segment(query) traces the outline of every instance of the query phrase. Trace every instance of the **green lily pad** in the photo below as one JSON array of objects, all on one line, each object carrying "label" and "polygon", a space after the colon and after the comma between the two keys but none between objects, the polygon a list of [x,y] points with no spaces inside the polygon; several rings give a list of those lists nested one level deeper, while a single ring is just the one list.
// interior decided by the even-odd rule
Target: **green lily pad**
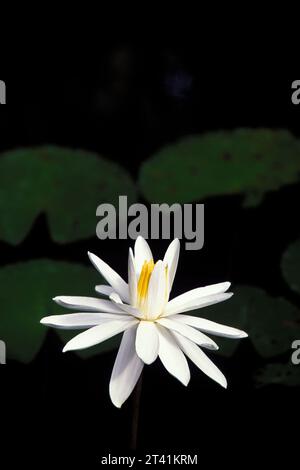
[{"label": "green lily pad", "polygon": [[118,195],[128,195],[128,204],[136,200],[136,189],[128,173],[115,163],[110,162],[91,152],[50,146],[43,147],[19,149],[2,154],[0,160],[0,239],[15,245],[21,242],[27,235],[34,221],[39,214],[45,211],[53,240],[60,243],[70,242],[94,236],[97,223],[96,210],[99,204],[106,203],[118,204]]},{"label": "green lily pad", "polygon": [[[45,316],[62,313],[73,313],[68,309],[64,309],[53,302],[52,297],[59,295],[71,295],[96,296],[93,287],[103,281],[99,273],[94,269],[70,263],[53,261],[45,259],[31,261],[9,265],[0,270],[0,283],[2,287],[0,295],[1,308],[0,323],[0,337],[6,344],[8,358],[27,363],[31,361],[39,351],[45,337],[48,328],[40,324],[40,319]],[[114,342],[110,341],[91,349],[83,357],[97,354],[108,350],[114,346]],[[69,333],[73,336],[80,332],[76,330]],[[63,330],[57,330],[63,338]]]},{"label": "green lily pad", "polygon": [[300,143],[288,131],[282,130],[254,129],[239,129],[234,131],[211,132],[200,136],[193,136],[185,138],[160,150],[142,165],[139,177],[139,186],[145,198],[151,202],[162,203],[184,203],[196,201],[212,196],[231,194],[245,194],[245,205],[252,206],[258,205],[266,191],[278,190],[281,186],[298,181],[300,166]]},{"label": "green lily pad", "polygon": [[290,245],[284,254],[282,258],[282,269],[283,275],[286,281],[293,291],[300,293],[300,240],[297,241]]},{"label": "green lily pad", "polygon": [[273,384],[291,386],[300,386],[300,366],[294,365],[290,363],[286,364],[275,363],[273,364],[269,364],[263,368],[259,370],[255,377],[258,386],[261,386]]},{"label": "green lily pad", "polygon": [[[269,358],[283,353],[289,350],[293,341],[300,336],[300,312],[296,307],[284,299],[271,297],[261,289],[244,286],[233,289],[234,295],[231,299],[222,303],[208,307],[208,309],[201,309],[194,313],[199,316],[204,316],[208,319],[244,330],[248,333],[249,337],[258,353],[265,358]],[[239,340],[223,338],[217,338],[217,342],[220,347],[220,353],[226,356],[231,356],[238,346]]]}]

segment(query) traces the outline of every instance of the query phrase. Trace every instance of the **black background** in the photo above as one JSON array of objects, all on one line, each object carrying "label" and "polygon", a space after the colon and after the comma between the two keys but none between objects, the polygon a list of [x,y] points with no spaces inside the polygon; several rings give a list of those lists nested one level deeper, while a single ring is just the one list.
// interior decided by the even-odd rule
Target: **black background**
[{"label": "black background", "polygon": [[[16,66],[0,77],[7,83],[7,105],[0,108],[1,129],[0,150],[49,143],[94,150],[126,167],[136,179],[140,163],[160,147],[184,135],[212,130],[245,127],[287,128],[299,137],[300,108],[291,104],[291,80],[236,72],[229,75],[225,68],[213,75],[201,60],[197,46],[148,45],[108,41],[91,60],[82,51],[75,57],[58,58],[54,55],[30,61],[26,69]],[[214,358],[229,380],[228,390],[223,390],[191,365],[192,378],[187,390],[166,372],[158,361],[144,372],[139,439],[140,454],[155,452],[198,453],[200,465],[224,465],[239,468],[244,464],[266,466],[282,463],[286,468],[296,457],[299,408],[298,401],[299,389],[274,386],[256,389],[252,381],[252,373],[262,362],[248,340],[243,340],[232,359]],[[97,468],[102,455],[128,455],[132,403],[130,398],[120,411],[112,406],[108,393],[108,383],[116,352],[85,361],[72,354],[61,355],[62,344],[54,332],[49,330],[46,342],[36,359],[27,366],[12,361],[0,368],[2,407],[1,441],[12,466],[14,462],[42,467],[46,464],[70,467],[80,463],[85,468]],[[229,280],[235,283],[261,287],[274,296],[282,295],[297,304],[297,299],[286,286],[281,275],[279,263],[284,248],[299,236],[298,206],[300,185],[291,185],[267,196],[257,209],[241,209],[242,196],[209,198],[205,203],[205,246],[200,252],[182,252],[173,294],[201,285]],[[128,241],[100,241],[94,238],[65,246],[55,244],[50,238],[45,217],[41,214],[24,242],[16,247],[0,242],[1,265],[41,257],[87,263],[86,249],[99,254],[120,273],[125,275]],[[162,257],[167,242],[153,242],[153,252]],[[177,76],[183,77],[178,85]]]}]

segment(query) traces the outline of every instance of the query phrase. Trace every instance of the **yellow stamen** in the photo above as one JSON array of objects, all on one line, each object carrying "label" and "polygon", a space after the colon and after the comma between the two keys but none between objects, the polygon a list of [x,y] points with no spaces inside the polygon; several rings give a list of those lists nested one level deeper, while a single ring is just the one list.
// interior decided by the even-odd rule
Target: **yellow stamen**
[{"label": "yellow stamen", "polygon": [[165,288],[165,301],[167,304],[169,293],[169,272],[168,265],[166,265],[165,268],[165,275],[166,279]]},{"label": "yellow stamen", "polygon": [[142,267],[142,269],[139,277],[137,290],[138,292],[138,303],[140,304],[144,301],[146,297],[148,292],[148,288],[151,275],[152,272],[154,268],[154,262],[152,258],[150,261],[145,261]]}]

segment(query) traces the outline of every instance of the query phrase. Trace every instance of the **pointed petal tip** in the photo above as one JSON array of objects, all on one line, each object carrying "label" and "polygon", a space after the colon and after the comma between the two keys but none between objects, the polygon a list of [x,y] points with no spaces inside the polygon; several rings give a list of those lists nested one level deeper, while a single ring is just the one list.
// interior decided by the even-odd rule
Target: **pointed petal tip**
[{"label": "pointed petal tip", "polygon": [[119,401],[115,399],[110,395],[110,398],[112,403],[116,408],[121,409],[121,408],[123,404],[124,403],[122,403]]},{"label": "pointed petal tip", "polygon": [[114,292],[109,295],[109,298],[113,303],[118,304],[123,304],[123,303],[119,295],[115,292]]},{"label": "pointed petal tip", "polygon": [[221,376],[217,382],[220,384],[218,385],[220,385],[225,389],[229,388],[228,387],[228,385],[227,380],[225,376],[222,377]]},{"label": "pointed petal tip", "polygon": [[149,359],[145,359],[145,357],[141,357],[137,352],[137,354],[141,360],[142,360],[145,365],[149,365],[153,364],[156,360],[158,358],[153,359],[155,360]]},{"label": "pointed petal tip", "polygon": [[241,331],[240,336],[241,340],[243,338],[247,338],[249,336],[245,331]]},{"label": "pointed petal tip", "polygon": [[203,347],[209,350],[215,351],[219,350],[219,346],[217,344],[213,344],[209,343],[207,344],[203,344],[199,346],[202,347]]},{"label": "pointed petal tip", "polygon": [[78,348],[73,348],[73,346],[74,345],[70,344],[72,340],[69,341],[69,342],[65,344],[64,348],[62,350],[63,353],[66,353],[67,352],[76,350]]},{"label": "pointed petal tip", "polygon": [[40,324],[45,325],[43,326],[53,327],[52,321],[53,317],[54,316],[46,316],[48,317],[44,317],[40,320]]},{"label": "pointed petal tip", "polygon": [[112,403],[116,408],[120,409],[124,403],[124,401],[120,400],[120,397],[114,392],[113,388],[110,382],[109,387],[109,395]]},{"label": "pointed petal tip", "polygon": [[216,351],[219,350],[219,346],[215,343],[211,342],[213,343],[207,343],[203,342],[203,343],[197,345],[201,348],[205,348],[212,351]]},{"label": "pointed petal tip", "polygon": [[188,374],[189,375],[184,376],[186,377],[180,377],[182,378],[178,380],[182,383],[182,386],[183,384],[186,388],[187,387],[190,381],[191,377],[190,370]]},{"label": "pointed petal tip", "polygon": [[155,361],[151,361],[148,357],[144,357],[146,356],[140,352],[139,348],[135,345],[135,347],[136,353],[139,358],[144,364],[145,365],[149,365],[153,362]]},{"label": "pointed petal tip", "polygon": [[146,241],[145,238],[140,235],[138,235],[138,236],[135,240],[135,246],[139,245],[140,242],[142,242],[142,243]]},{"label": "pointed petal tip", "polygon": [[232,329],[237,331],[236,332],[235,336],[230,337],[233,339],[243,339],[248,337],[249,335],[245,331],[241,330],[239,330],[234,328]]},{"label": "pointed petal tip", "polygon": [[53,301],[59,305],[63,305],[61,303],[66,296],[56,296],[52,298]]},{"label": "pointed petal tip", "polygon": [[188,377],[183,381],[181,382],[186,388],[189,384],[190,380],[190,376]]}]

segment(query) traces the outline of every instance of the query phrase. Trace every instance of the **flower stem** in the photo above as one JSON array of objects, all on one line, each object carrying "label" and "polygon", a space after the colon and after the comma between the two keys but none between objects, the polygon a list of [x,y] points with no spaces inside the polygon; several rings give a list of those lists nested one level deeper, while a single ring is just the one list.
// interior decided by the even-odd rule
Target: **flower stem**
[{"label": "flower stem", "polygon": [[132,415],[131,430],[131,434],[130,449],[136,451],[137,449],[138,435],[139,419],[140,409],[140,405],[142,386],[142,373],[133,392],[133,406]]}]

